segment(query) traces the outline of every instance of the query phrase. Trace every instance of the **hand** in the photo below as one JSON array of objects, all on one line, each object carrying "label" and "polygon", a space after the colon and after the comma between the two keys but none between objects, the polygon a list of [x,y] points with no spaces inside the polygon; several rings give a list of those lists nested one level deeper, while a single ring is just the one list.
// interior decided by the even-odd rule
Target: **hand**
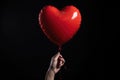
[{"label": "hand", "polygon": [[56,74],[61,68],[64,64],[65,62],[65,61],[61,54],[60,53],[59,51],[58,53],[51,58],[51,62],[49,68],[51,70]]}]

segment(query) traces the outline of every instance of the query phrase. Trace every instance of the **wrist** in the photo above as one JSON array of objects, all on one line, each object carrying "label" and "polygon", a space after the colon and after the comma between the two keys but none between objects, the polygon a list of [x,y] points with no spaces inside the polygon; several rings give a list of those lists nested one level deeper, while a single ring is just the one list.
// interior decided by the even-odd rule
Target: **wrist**
[{"label": "wrist", "polygon": [[53,70],[49,68],[46,73],[45,80],[54,80],[55,74]]},{"label": "wrist", "polygon": [[48,71],[49,72],[54,75],[56,74],[53,68],[49,68]]}]

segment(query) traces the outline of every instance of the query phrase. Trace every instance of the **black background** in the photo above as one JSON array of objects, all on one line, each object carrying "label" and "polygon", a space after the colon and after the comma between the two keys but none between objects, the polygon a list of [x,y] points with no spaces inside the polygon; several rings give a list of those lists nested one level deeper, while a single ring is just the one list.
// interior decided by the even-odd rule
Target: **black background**
[{"label": "black background", "polygon": [[[44,80],[44,77],[50,62],[51,57],[58,52],[58,47],[47,39],[47,38],[43,33],[38,23],[38,15],[40,11],[45,5],[50,5],[48,4],[55,6],[60,9],[61,9],[67,5],[73,5],[77,7],[81,12],[82,18],[82,22],[81,27],[75,36],[68,42],[62,47],[62,54],[66,61],[65,65],[67,68],[66,70],[62,69],[61,71],[62,77],[63,80],[91,80],[89,79],[96,80],[100,79],[103,80],[104,78],[104,51],[103,47],[104,47],[101,36],[102,32],[101,29],[103,28],[102,21],[103,13],[102,15],[103,9],[103,2],[102,2],[95,0],[13,0],[15,1],[9,0],[3,0],[1,4],[2,9],[1,9],[0,13],[1,21],[1,46],[0,44],[1,50],[1,54],[0,58],[1,60],[1,64],[0,73],[2,74],[0,78],[3,80],[9,79],[16,80]],[[59,72],[56,76],[56,80],[60,79],[59,78]]]}]

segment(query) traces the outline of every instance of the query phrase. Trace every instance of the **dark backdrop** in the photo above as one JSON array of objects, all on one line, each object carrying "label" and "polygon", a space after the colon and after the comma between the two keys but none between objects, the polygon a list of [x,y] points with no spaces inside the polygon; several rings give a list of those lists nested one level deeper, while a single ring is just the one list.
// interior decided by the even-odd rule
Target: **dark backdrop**
[{"label": "dark backdrop", "polygon": [[[101,36],[102,20],[102,13],[103,3],[96,0],[13,0],[15,1],[9,0],[3,0],[1,4],[2,9],[1,9],[0,13],[1,21],[1,44],[0,42],[1,51],[0,62],[1,62],[0,66],[1,80],[11,79],[12,80],[44,80],[44,77],[50,62],[51,57],[58,52],[58,47],[47,39],[47,38],[43,33],[38,23],[38,16],[39,12],[43,7],[44,6],[49,4],[57,7],[60,9],[67,5],[73,5],[77,7],[81,11],[82,17],[82,22],[81,27],[75,36],[67,43],[62,47],[62,54],[66,61],[65,66],[67,67],[65,71],[63,68],[61,72],[63,80],[91,80],[89,79],[96,80],[100,79],[103,80],[104,78],[104,64],[103,66],[104,60],[104,56],[102,46],[101,48],[102,42]],[[56,80],[59,78],[59,72],[56,76]]]}]

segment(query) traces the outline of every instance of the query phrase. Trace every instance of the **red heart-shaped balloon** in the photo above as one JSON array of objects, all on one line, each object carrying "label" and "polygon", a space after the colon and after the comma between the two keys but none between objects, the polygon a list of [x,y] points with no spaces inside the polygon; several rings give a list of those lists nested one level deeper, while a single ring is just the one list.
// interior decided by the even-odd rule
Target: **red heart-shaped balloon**
[{"label": "red heart-shaped balloon", "polygon": [[79,10],[74,6],[73,5],[67,6],[61,10],[61,11],[54,7],[54,6],[49,5],[47,6],[46,6],[42,9],[41,10],[39,14],[39,23],[41,27],[41,28],[47,37],[54,43],[59,46],[61,46],[68,41],[73,37],[80,27],[81,21],[81,14]]}]

